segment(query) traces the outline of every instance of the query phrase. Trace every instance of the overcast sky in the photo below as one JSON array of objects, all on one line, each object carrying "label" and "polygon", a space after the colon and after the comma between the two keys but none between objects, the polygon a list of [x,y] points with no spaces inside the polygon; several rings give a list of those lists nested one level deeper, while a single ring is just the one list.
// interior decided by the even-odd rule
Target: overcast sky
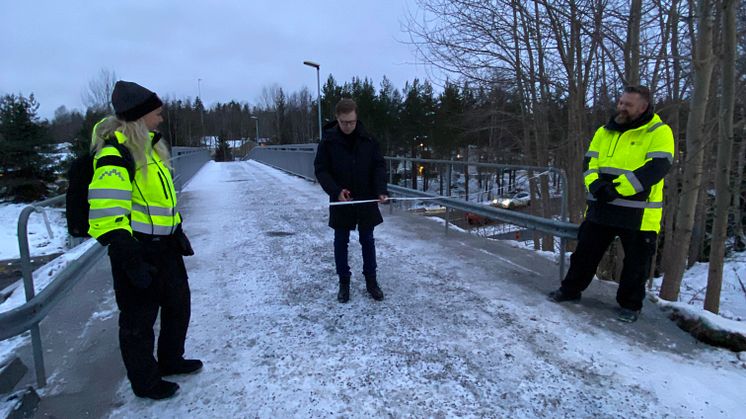
[{"label": "overcast sky", "polygon": [[410,37],[401,29],[408,11],[416,7],[413,0],[305,1],[259,0],[165,1],[1,0],[0,5],[0,94],[34,94],[40,104],[39,116],[51,119],[56,108],[63,105],[71,109],[83,109],[83,95],[89,83],[104,69],[115,72],[118,78],[137,82],[165,97],[178,98],[197,97],[199,78],[202,96],[207,105],[232,99],[257,104],[263,88],[276,83],[289,93],[306,86],[316,98],[316,70],[302,64],[305,59],[321,64],[321,84],[331,73],[340,84],[355,76],[372,78],[377,88],[385,74],[399,88],[416,77],[427,79],[428,71],[418,61],[411,46],[404,44]]}]

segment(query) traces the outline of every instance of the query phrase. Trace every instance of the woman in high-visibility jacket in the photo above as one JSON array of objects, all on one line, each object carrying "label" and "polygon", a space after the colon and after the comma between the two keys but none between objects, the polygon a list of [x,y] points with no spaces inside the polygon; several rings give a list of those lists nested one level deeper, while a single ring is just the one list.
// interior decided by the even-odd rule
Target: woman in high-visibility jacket
[{"label": "woman in high-visibility jacket", "polygon": [[[89,210],[89,234],[108,247],[117,304],[120,311],[119,324],[120,349],[133,392],[139,397],[162,399],[172,397],[178,389],[178,384],[163,380],[163,376],[198,372],[202,367],[202,361],[184,358],[184,346],[190,315],[190,292],[183,257],[194,254],[181,226],[181,217],[177,209],[177,199],[170,171],[168,147],[153,130],[162,122],[162,102],[155,93],[133,82],[117,81],[112,94],[112,104],[116,114],[105,118],[94,127],[91,145],[94,156],[94,174],[88,190]],[[156,360],[154,356],[155,340],[153,327],[160,310],[161,324]],[[120,153],[122,146],[128,152]]]}]

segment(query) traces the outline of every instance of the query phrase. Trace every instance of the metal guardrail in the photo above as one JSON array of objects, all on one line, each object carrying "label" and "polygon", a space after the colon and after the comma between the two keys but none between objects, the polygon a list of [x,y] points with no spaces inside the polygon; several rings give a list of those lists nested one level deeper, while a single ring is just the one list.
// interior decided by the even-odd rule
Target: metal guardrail
[{"label": "metal guardrail", "polygon": [[[46,378],[39,324],[54,306],[61,301],[66,293],[82,278],[83,274],[93,267],[106,252],[105,248],[96,242],[77,259],[71,262],[59,272],[51,282],[36,296],[35,291],[27,231],[29,217],[33,211],[43,213],[43,207],[65,204],[65,195],[60,195],[24,208],[19,216],[18,225],[18,237],[20,256],[26,303],[9,311],[0,313],[0,340],[4,340],[29,330],[31,335],[37,385],[43,388],[46,384]],[[176,190],[180,192],[184,186],[210,158],[209,151],[201,148],[173,147],[171,161],[174,171],[174,181]]]},{"label": "metal guardrail", "polygon": [[170,161],[172,165],[174,174],[174,186],[178,193],[182,190],[188,180],[192,178],[206,162],[211,159],[209,151],[203,148],[189,147],[173,147]]},{"label": "metal guardrail", "polygon": [[[489,163],[392,157],[384,157],[388,162],[389,183],[388,188],[390,192],[408,196],[418,196],[430,198],[445,207],[479,215],[486,218],[497,220],[555,236],[560,239],[559,275],[561,280],[565,272],[565,249],[567,241],[577,239],[578,226],[567,221],[567,181],[564,171],[551,167],[524,166]],[[448,180],[447,190],[449,195],[451,188],[451,176],[454,166],[462,166],[467,173],[468,166],[499,170],[521,170],[537,172],[542,174],[553,173],[560,179],[562,195],[561,213],[559,221],[520,212],[473,203],[448,196],[442,196],[394,184],[392,165],[395,161],[432,165],[440,165],[447,166]],[[313,171],[313,161],[317,144],[254,147],[247,158],[311,180],[316,181]],[[446,232],[448,229],[448,221],[446,217]],[[405,176],[411,178],[411,173]],[[415,175],[416,181],[419,175]]]},{"label": "metal guardrail", "polygon": [[535,230],[543,232],[562,239],[568,239],[573,240],[577,238],[577,232],[578,226],[572,223],[566,222],[562,222],[506,209],[497,208],[487,205],[482,205],[470,203],[456,198],[446,197],[431,193],[411,189],[395,185],[389,184],[388,186],[389,192],[409,196],[416,196],[430,198],[438,198],[431,201],[440,204],[445,207],[475,214],[487,218],[502,221],[511,224],[523,227],[529,230]]},{"label": "metal guardrail", "polygon": [[[442,183],[442,177],[445,171],[447,180],[445,191],[450,196],[434,200],[447,208],[454,209],[515,225],[531,230],[548,234],[560,238],[559,279],[563,279],[565,272],[565,251],[567,240],[576,240],[578,226],[568,222],[568,212],[567,181],[566,174],[562,170],[551,167],[528,166],[492,163],[398,157],[384,157],[388,161],[389,185],[389,190],[407,195],[434,197],[438,195],[418,191],[411,188],[406,188],[393,184],[394,171],[392,167],[394,162],[400,162],[405,167],[408,162],[410,166],[410,173],[405,172],[403,178],[408,178],[413,174],[411,168],[416,164],[429,167],[440,167],[438,171]],[[559,180],[559,188],[561,195],[560,220],[556,220],[504,209],[468,202],[468,194],[465,201],[450,197],[454,167],[461,167],[463,173],[467,175],[470,167],[490,171],[524,171],[528,173],[536,173],[540,176],[554,174]],[[413,183],[416,187],[419,177],[415,171],[415,178]],[[449,220],[446,216],[446,231],[448,231]]]},{"label": "metal guardrail", "polygon": [[303,144],[272,146],[258,146],[253,148],[243,160],[251,159],[262,162],[262,163],[279,169],[315,182],[316,180],[314,172],[313,162],[318,144],[313,143],[309,144]]}]

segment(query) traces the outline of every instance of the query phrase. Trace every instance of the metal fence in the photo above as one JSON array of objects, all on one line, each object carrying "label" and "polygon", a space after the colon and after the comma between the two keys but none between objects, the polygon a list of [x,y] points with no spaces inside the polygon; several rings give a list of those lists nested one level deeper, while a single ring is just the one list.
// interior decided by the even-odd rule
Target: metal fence
[{"label": "metal fence", "polygon": [[[565,251],[567,240],[577,239],[578,225],[568,222],[567,209],[568,202],[566,175],[561,169],[550,167],[525,166],[452,160],[439,160],[396,157],[385,157],[388,163],[389,193],[397,195],[426,198],[444,207],[521,227],[529,231],[536,231],[560,238],[559,253],[559,273],[560,279],[565,275]],[[546,176],[553,181],[554,199],[560,198],[559,212],[551,219],[508,209],[497,208],[483,203],[493,196],[515,191],[520,182],[515,173],[523,173],[527,178],[525,183]],[[256,147],[249,153],[248,158],[314,181],[313,166],[316,144]],[[493,189],[480,187],[470,193],[469,188],[470,179],[479,179],[481,184],[485,177],[501,176],[508,173],[508,181]],[[436,186],[437,194],[430,191],[431,180]],[[459,179],[464,179],[465,187],[459,187]],[[446,231],[447,233],[450,219],[446,216]]]},{"label": "metal fence", "polygon": [[276,146],[259,146],[252,149],[244,159],[246,160],[251,159],[310,180],[316,181],[314,171],[313,162],[316,152],[317,144],[303,144]]},{"label": "metal fence", "polygon": [[[33,211],[44,215],[44,207],[65,205],[65,196],[62,195],[28,206],[22,210],[18,222],[18,238],[22,273],[26,303],[9,311],[0,313],[0,341],[30,330],[37,383],[40,388],[46,385],[46,379],[39,325],[53,307],[63,299],[65,295],[83,276],[88,270],[94,266],[105,253],[105,248],[96,242],[78,258],[59,271],[53,280],[36,296],[35,291],[27,231],[29,217]],[[174,170],[174,181],[176,189],[180,192],[183,187],[210,158],[209,150],[200,148],[174,147],[171,160]]]},{"label": "metal fence", "polygon": [[211,159],[209,151],[203,148],[191,147],[173,147],[172,152],[172,156],[170,160],[173,168],[174,177],[173,177],[175,189],[179,192],[182,190],[187,181],[194,176],[205,163]]}]

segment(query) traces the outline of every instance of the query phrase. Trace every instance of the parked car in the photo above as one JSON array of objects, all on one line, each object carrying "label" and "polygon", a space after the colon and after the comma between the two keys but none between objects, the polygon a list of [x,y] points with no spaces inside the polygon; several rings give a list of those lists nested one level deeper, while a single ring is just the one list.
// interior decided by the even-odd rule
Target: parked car
[{"label": "parked car", "polygon": [[[489,204],[494,207],[507,209],[511,209],[529,206],[530,204],[530,194],[527,192],[519,192],[509,197],[494,198]],[[484,217],[470,212],[465,213],[465,219],[469,225],[484,225],[489,223],[491,221]]]},{"label": "parked car", "polygon": [[530,205],[530,194],[527,192],[518,192],[511,197],[507,197],[497,198],[492,201],[493,206],[512,209],[512,208],[523,207]]}]

